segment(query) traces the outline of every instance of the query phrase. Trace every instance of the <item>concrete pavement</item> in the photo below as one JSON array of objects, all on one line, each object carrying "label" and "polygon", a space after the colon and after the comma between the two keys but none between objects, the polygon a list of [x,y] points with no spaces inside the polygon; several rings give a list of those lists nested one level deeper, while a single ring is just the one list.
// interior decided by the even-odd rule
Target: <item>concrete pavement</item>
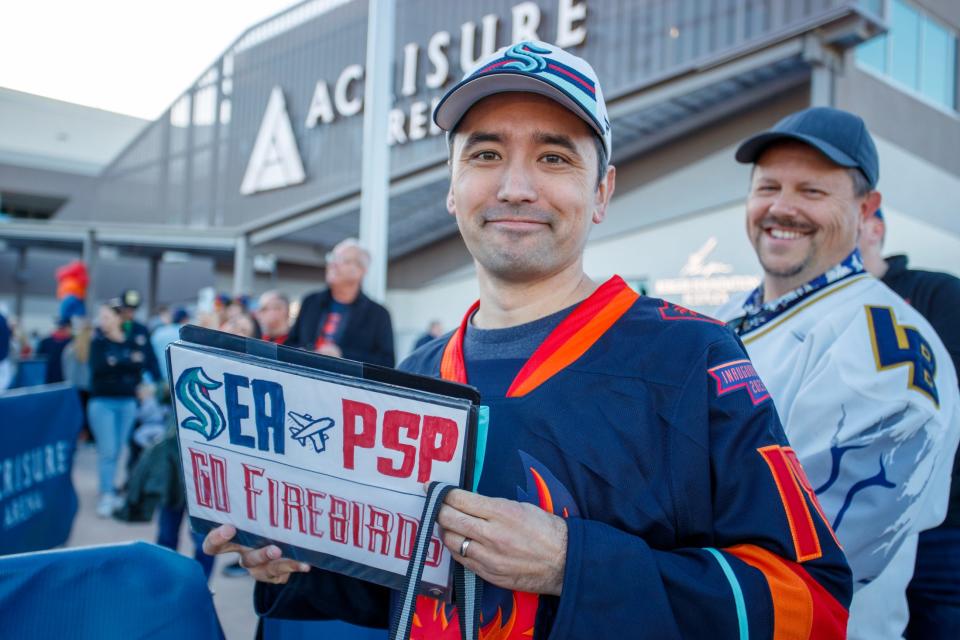
[{"label": "concrete pavement", "polygon": [[[143,524],[133,524],[110,519],[100,519],[95,512],[98,497],[96,463],[96,452],[93,446],[80,444],[74,461],[73,482],[79,498],[79,509],[66,547],[73,547],[141,540],[155,543],[157,531],[156,521]],[[234,555],[217,558],[210,583],[216,609],[227,640],[253,640],[257,622],[252,606],[253,579],[248,576],[228,578],[221,574],[221,568],[235,559]],[[180,539],[181,545],[179,551],[192,558],[193,548],[185,517]]]}]

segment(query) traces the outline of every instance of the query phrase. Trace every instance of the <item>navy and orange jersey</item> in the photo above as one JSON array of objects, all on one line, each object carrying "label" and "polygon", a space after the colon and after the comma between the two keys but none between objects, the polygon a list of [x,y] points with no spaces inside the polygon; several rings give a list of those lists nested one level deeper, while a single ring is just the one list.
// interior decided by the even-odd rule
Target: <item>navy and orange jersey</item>
[{"label": "navy and orange jersey", "polygon": [[[464,328],[419,350],[401,367],[478,385],[484,404],[490,407],[489,427],[479,485],[479,493],[534,503],[568,520],[568,545],[562,594],[559,598],[507,592],[487,585],[482,615],[483,638],[530,638],[561,638],[609,637],[642,629],[645,637],[844,638],[852,582],[844,557],[785,438],[772,402],[738,341],[721,323],[660,300],[639,297],[618,278],[613,278],[569,314],[527,361],[501,360],[463,361],[461,344]],[[426,597],[420,598],[412,638],[458,638],[457,619],[451,610]]]},{"label": "navy and orange jersey", "polygon": [[[485,586],[480,638],[498,639],[625,637],[844,638],[852,588],[849,568],[781,428],[773,404],[736,337],[719,322],[659,300],[637,296],[618,276],[602,285],[559,324],[529,359],[464,361],[461,344],[465,325],[448,338],[425,345],[400,366],[404,369],[475,384],[490,412],[478,490],[481,494],[533,503],[567,520],[568,542],[562,596],[538,596]],[[349,582],[350,597],[344,596],[347,580],[320,572],[292,576],[288,588],[257,586],[257,611],[271,615],[337,617],[372,625],[387,621],[384,590]],[[457,616],[451,607],[420,596],[411,638],[459,638]]]}]

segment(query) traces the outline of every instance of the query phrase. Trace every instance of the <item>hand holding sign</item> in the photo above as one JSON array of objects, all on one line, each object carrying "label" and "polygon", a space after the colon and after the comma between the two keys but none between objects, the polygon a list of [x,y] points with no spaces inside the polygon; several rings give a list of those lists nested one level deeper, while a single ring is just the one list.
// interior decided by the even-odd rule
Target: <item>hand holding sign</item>
[{"label": "hand holding sign", "polygon": [[223,525],[210,531],[204,539],[203,544],[203,551],[209,555],[214,555],[231,552],[238,552],[241,557],[241,566],[247,569],[252,577],[259,581],[275,584],[284,584],[289,580],[289,576],[295,572],[306,572],[310,571],[310,565],[283,557],[280,549],[274,545],[269,545],[258,549],[254,549],[231,542],[236,533],[235,527],[228,525]]},{"label": "hand holding sign", "polygon": [[[491,498],[462,490],[454,490],[449,493],[439,513],[438,522],[444,530],[443,542],[457,560],[485,580],[502,588],[533,593],[560,595],[562,588],[567,546],[567,526],[563,519],[533,505],[500,498]],[[465,539],[470,539],[466,557],[459,554]]]}]

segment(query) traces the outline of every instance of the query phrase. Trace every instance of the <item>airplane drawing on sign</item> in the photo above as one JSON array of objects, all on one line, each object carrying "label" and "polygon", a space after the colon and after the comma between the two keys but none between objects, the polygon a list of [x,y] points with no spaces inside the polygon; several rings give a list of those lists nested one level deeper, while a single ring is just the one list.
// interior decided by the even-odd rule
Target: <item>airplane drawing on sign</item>
[{"label": "airplane drawing on sign", "polygon": [[314,418],[309,414],[300,414],[289,410],[288,417],[296,426],[289,427],[292,438],[302,446],[306,447],[308,438],[316,453],[325,451],[327,441],[329,437],[325,432],[334,426],[334,420],[328,417]]}]

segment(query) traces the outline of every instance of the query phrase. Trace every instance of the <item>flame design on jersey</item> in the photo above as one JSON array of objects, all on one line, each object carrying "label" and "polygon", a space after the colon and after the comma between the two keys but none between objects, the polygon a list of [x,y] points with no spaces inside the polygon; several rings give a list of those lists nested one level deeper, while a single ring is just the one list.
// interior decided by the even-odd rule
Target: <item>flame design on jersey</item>
[{"label": "flame design on jersey", "polygon": [[[482,610],[480,616],[480,640],[530,640],[533,636],[539,600],[539,595],[523,592],[512,592],[485,584]],[[518,451],[526,479],[526,488],[517,487],[517,501],[537,505],[546,511],[565,518],[579,515],[579,511],[569,491],[544,464],[523,451]],[[417,601],[410,638],[414,640],[460,640],[460,626],[455,607],[421,595]]]}]

